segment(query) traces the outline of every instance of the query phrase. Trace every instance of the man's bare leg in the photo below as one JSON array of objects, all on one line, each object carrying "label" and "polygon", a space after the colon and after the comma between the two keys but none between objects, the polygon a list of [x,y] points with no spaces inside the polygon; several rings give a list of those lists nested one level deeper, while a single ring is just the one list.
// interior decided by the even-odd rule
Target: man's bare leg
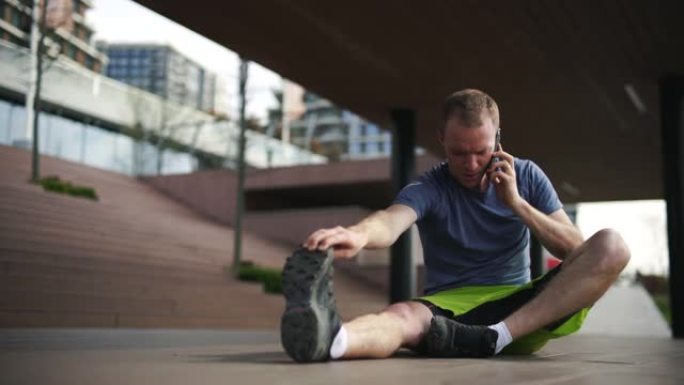
[{"label": "man's bare leg", "polygon": [[570,314],[595,303],[608,289],[617,278],[629,261],[630,255],[628,248],[619,234],[613,230],[605,229],[596,233],[570,255],[563,264],[561,270],[558,274],[539,295],[506,318],[504,321],[513,339],[526,335]]},{"label": "man's bare leg", "polygon": [[[505,319],[504,321],[513,339],[524,336],[584,307],[591,305],[603,295],[629,261],[629,251],[619,234],[611,230],[602,230],[597,233],[566,258],[561,271],[538,296]],[[417,302],[406,302],[390,306],[380,313],[362,316],[344,325],[348,332],[348,348],[343,358],[384,358],[390,356],[400,348],[417,346],[429,328],[432,317],[431,311],[425,306]]]},{"label": "man's bare leg", "polygon": [[348,346],[343,358],[387,358],[402,347],[414,347],[418,345],[422,337],[429,327],[432,313],[426,306],[418,302],[409,301],[392,305],[380,312],[375,314],[364,315],[344,324],[348,334]]}]

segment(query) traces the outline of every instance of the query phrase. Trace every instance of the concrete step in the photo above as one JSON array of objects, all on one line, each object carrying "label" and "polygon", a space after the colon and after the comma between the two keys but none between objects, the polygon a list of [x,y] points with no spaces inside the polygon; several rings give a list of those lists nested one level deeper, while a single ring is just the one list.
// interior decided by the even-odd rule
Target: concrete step
[{"label": "concrete step", "polygon": [[231,257],[227,251],[209,251],[193,244],[165,243],[173,240],[161,239],[145,244],[141,241],[126,243],[125,239],[112,239],[113,236],[92,235],[80,233],[76,234],[53,228],[38,228],[34,231],[26,231],[19,229],[0,226],[0,250],[28,250],[40,252],[52,252],[58,250],[64,255],[86,255],[95,257],[99,256],[115,258],[128,255],[134,255],[139,259],[156,259],[174,264],[191,267],[195,264],[217,266],[222,266],[228,263]]},{"label": "concrete step", "polygon": [[30,260],[22,257],[13,257],[3,252],[0,256],[0,275],[15,275],[28,274],[38,277],[42,275],[63,277],[68,276],[90,275],[119,277],[123,279],[134,279],[145,280],[159,278],[181,282],[221,282],[225,277],[220,269],[214,270],[184,269],[159,263],[151,264],[122,261],[104,260],[74,257],[67,260],[63,259],[56,259],[52,256],[38,253],[32,255]]},{"label": "concrete step", "polygon": [[63,327],[68,328],[82,327],[105,328],[159,328],[161,324],[165,328],[227,329],[231,328],[250,329],[278,329],[280,320],[280,312],[275,312],[269,317],[256,317],[243,314],[227,314],[220,316],[209,317],[201,316],[159,316],[113,313],[106,313],[43,311],[8,311],[0,310],[0,328],[40,328],[44,327],[55,328]]},{"label": "concrete step", "polygon": [[[133,178],[49,157],[41,157],[41,175],[56,175],[75,184],[94,187],[100,198],[98,202],[45,191],[39,186],[27,182],[30,168],[30,152],[0,146],[0,292],[0,327],[122,327],[277,328],[284,304],[283,296],[263,294],[261,284],[240,282],[224,274],[223,267],[232,261],[233,230],[207,219]],[[243,240],[243,258],[267,266],[280,267],[291,252],[290,246],[245,233]],[[363,290],[346,281],[339,288],[339,305],[348,318],[384,300],[362,295]]]},{"label": "concrete step", "polygon": [[[166,208],[150,212],[150,208],[141,209],[135,206],[104,205],[99,202],[93,202],[53,193],[41,193],[37,196],[26,197],[26,193],[16,197],[10,196],[4,191],[0,191],[0,195],[6,199],[0,202],[0,214],[7,218],[3,220],[18,219],[44,218],[63,224],[75,223],[89,225],[92,229],[102,225],[104,219],[111,228],[128,232],[150,231],[157,234],[162,229],[164,233],[173,232],[181,234],[193,233],[193,230],[182,231],[167,221],[172,220],[176,223],[194,224],[204,231],[218,234],[222,232],[220,228],[204,221],[193,213],[189,213],[184,210],[178,211],[170,211]],[[16,203],[27,201],[31,201],[30,205]]]},{"label": "concrete step", "polygon": [[172,315],[176,307],[176,301],[167,299],[141,299],[134,297],[95,295],[84,293],[54,293],[20,289],[5,289],[0,300],[0,309],[7,311],[23,311],[38,310],[42,311],[79,312],[87,311],[91,313],[116,313],[139,314],[162,316]]}]

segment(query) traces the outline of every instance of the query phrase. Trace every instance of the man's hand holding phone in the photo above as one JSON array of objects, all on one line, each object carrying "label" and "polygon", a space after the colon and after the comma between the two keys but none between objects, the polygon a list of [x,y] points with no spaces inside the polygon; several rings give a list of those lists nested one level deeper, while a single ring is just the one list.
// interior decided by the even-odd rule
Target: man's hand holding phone
[{"label": "man's hand holding phone", "polygon": [[514,157],[503,150],[500,143],[498,149],[493,154],[492,162],[487,171],[488,178],[494,185],[497,195],[508,207],[512,209],[520,202],[521,198],[518,192],[517,185],[516,174],[514,166]]}]

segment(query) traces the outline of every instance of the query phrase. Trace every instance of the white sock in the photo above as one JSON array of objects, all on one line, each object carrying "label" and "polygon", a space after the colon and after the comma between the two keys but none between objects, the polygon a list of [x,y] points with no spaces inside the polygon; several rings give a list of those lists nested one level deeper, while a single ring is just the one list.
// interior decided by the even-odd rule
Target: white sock
[{"label": "white sock", "polygon": [[348,335],[346,330],[344,326],[341,326],[337,334],[333,340],[330,350],[330,355],[331,359],[338,359],[342,357],[346,352],[348,345]]},{"label": "white sock", "polygon": [[495,330],[498,334],[498,338],[496,344],[495,354],[497,354],[506,346],[512,342],[512,338],[510,333],[507,327],[503,321],[496,323],[498,324],[487,326],[491,329]]}]

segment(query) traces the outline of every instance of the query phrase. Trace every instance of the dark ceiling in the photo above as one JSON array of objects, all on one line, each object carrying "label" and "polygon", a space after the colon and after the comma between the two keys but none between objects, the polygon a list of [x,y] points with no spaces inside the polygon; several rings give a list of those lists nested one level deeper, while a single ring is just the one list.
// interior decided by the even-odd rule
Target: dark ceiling
[{"label": "dark ceiling", "polygon": [[441,153],[433,133],[440,121],[440,104],[449,93],[466,87],[483,89],[496,99],[501,109],[502,140],[503,148],[517,156],[535,160],[547,172],[565,201],[585,201],[662,198],[661,148],[659,119],[658,82],[664,75],[684,74],[684,1],[628,0],[566,0],[488,1],[468,0],[396,1],[245,0],[224,2],[204,0],[192,1],[138,0],[141,4],[379,124],[390,127],[389,110],[399,107],[416,110],[418,121],[418,144],[437,154]]}]

